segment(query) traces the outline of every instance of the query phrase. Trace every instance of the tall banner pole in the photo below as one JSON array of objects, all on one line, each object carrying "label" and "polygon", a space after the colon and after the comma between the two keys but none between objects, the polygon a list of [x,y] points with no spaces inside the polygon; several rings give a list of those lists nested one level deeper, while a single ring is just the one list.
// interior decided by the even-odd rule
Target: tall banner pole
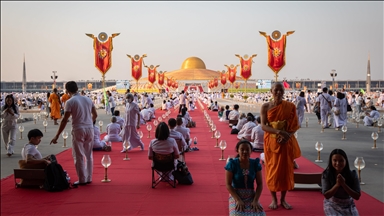
[{"label": "tall banner pole", "polygon": [[268,59],[268,65],[275,74],[275,82],[277,82],[278,74],[281,69],[285,66],[286,62],[285,54],[286,42],[286,37],[294,33],[296,31],[288,31],[286,34],[282,35],[279,30],[274,30],[276,31],[273,31],[271,36],[266,34],[267,33],[259,31],[260,35],[264,36],[265,37],[267,41]]}]

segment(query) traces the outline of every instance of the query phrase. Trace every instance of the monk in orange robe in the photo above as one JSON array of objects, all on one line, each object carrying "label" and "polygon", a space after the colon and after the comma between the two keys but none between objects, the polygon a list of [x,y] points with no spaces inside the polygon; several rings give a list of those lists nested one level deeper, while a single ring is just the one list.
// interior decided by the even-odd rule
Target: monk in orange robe
[{"label": "monk in orange robe", "polygon": [[62,95],[61,100],[62,103],[64,104],[62,104],[65,108],[65,104],[68,99],[70,99],[70,97],[68,93],[67,94],[67,90],[64,91],[66,92]]},{"label": "monk in orange robe", "polygon": [[52,94],[50,94],[49,101],[51,104],[51,117],[52,117],[54,121],[54,125],[58,125],[57,119],[61,118],[61,111],[60,113],[61,108],[61,104],[60,97],[57,92],[57,90],[55,87]]},{"label": "monk in orange robe", "polygon": [[272,197],[272,202],[269,206],[270,209],[277,209],[278,207],[276,192],[281,190],[281,197],[280,201],[282,206],[286,209],[292,209],[292,206],[286,202],[285,197],[288,190],[292,190],[294,187],[294,159],[301,156],[301,152],[297,140],[293,135],[299,128],[298,119],[295,106],[292,102],[283,101],[284,89],[283,85],[280,83],[276,83],[271,87],[271,92],[273,96],[273,101],[263,104],[261,108],[261,124],[262,128],[265,132],[264,137],[264,148],[265,160],[266,180],[267,186],[271,193]]}]

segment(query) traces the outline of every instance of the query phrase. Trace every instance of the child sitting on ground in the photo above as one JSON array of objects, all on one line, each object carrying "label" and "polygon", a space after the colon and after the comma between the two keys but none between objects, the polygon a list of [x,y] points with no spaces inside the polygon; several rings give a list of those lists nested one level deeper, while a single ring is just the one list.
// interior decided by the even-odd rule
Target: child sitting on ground
[{"label": "child sitting on ground", "polygon": [[96,121],[96,119],[93,123],[94,131],[93,148],[94,151],[104,150],[105,151],[111,151],[111,146],[107,145],[107,144],[104,140],[100,140],[100,131],[99,127],[95,125]]},{"label": "child sitting on ground", "polygon": [[119,135],[120,131],[121,133],[121,128],[119,124],[115,122],[118,121],[114,115],[111,119],[111,123],[108,124],[106,128],[107,134],[104,138],[105,141],[108,142],[121,142],[122,140],[122,139]]}]

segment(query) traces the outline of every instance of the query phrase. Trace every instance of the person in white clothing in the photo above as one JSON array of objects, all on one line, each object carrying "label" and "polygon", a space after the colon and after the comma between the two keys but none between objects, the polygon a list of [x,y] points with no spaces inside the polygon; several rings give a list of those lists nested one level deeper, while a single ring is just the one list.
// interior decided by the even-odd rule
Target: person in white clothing
[{"label": "person in white clothing", "polygon": [[259,116],[256,118],[257,124],[258,122],[257,126],[252,129],[251,139],[251,143],[253,147],[253,151],[264,151],[264,131],[261,127],[261,123],[260,125],[261,120]]},{"label": "person in white clothing", "polygon": [[22,160],[19,161],[19,165],[21,169],[44,169],[49,163],[50,165],[49,155],[43,158],[41,154],[38,150],[37,147],[40,143],[43,136],[43,133],[38,129],[33,129],[28,132],[27,138],[28,136],[29,143],[25,144],[21,152]]},{"label": "person in white clothing", "polygon": [[328,116],[332,107],[333,106],[330,106],[332,98],[331,97],[327,92],[328,92],[328,88],[326,87],[323,88],[323,93],[318,96],[319,104],[320,108],[321,123],[324,129],[325,128],[329,128],[328,121]]},{"label": "person in white clothing", "polygon": [[[140,146],[142,151],[143,149],[144,151],[144,145],[139,136],[136,130],[140,128],[140,110],[138,104],[132,101],[134,99],[133,95],[129,93],[126,97],[127,99],[125,123],[123,130],[122,137],[123,141],[127,140],[130,141],[131,147],[129,150]],[[125,153],[126,149],[123,142],[123,148],[122,153]]]},{"label": "person in white clothing", "polygon": [[17,120],[19,116],[19,109],[17,105],[15,103],[13,95],[12,96],[11,94],[6,96],[4,106],[1,107],[1,118],[3,118],[3,123],[1,124],[2,132],[2,136],[5,146],[6,151],[7,149],[7,156],[10,157],[13,153],[14,155],[14,148],[16,140],[17,126]]},{"label": "person in white clothing", "polygon": [[347,101],[345,97],[345,94],[340,92],[337,92],[337,97],[335,100],[334,104],[335,110],[338,110],[339,114],[335,113],[333,113],[334,117],[335,127],[336,130],[339,130],[343,125],[347,125],[347,118],[348,120],[347,113]]},{"label": "person in white clothing", "polygon": [[178,99],[179,99],[180,106],[179,107],[179,115],[182,111],[182,108],[186,107],[186,97],[183,89],[181,92],[181,94],[180,94]]},{"label": "person in white clothing", "polygon": [[155,115],[156,108],[155,110],[154,105],[155,104],[151,103],[149,108],[147,109],[152,112],[152,114],[151,118],[154,119],[156,118]]},{"label": "person in white clothing", "polygon": [[168,124],[170,132],[169,137],[174,139],[179,141],[180,139],[183,150],[187,149],[188,146],[184,138],[183,134],[175,130],[176,124],[176,120],[174,118],[170,118],[168,121]]},{"label": "person in white clothing", "polygon": [[[245,113],[243,113],[240,115],[240,119],[238,119],[238,122],[236,126],[232,126],[232,130],[231,130],[230,134],[238,134],[238,133],[246,122],[247,122],[247,119]],[[231,113],[233,112],[232,110]]]},{"label": "person in white clothing", "polygon": [[190,142],[190,129],[183,126],[183,121],[182,117],[177,117],[176,122],[176,124],[175,131],[180,132],[183,136],[185,140],[187,145],[189,146],[190,145],[189,140]]},{"label": "person in white clothing", "polygon": [[121,131],[121,129],[120,125],[116,123],[117,120],[115,116],[112,116],[111,121],[112,122],[108,124],[106,128],[107,134],[104,138],[105,141],[108,142],[121,142],[122,140],[122,139],[119,135]]},{"label": "person in white clothing", "polygon": [[302,122],[304,118],[304,110],[309,111],[307,110],[307,106],[306,99],[304,97],[304,92],[300,92],[299,96],[297,97],[296,98],[297,101],[295,102],[296,106],[296,110],[298,117],[298,119],[300,127],[301,127]]},{"label": "person in white clothing", "polygon": [[235,104],[233,108],[234,108],[233,110],[229,112],[228,117],[229,120],[238,120],[240,116],[240,115],[239,111],[238,113],[239,105]]},{"label": "person in white clothing", "polygon": [[161,109],[167,111],[168,110],[167,105],[167,104],[166,100],[163,100],[162,107]]},{"label": "person in white clothing", "polygon": [[332,106],[331,105],[331,110],[329,111],[328,118],[328,125],[329,127],[334,126],[334,112],[335,108],[333,108],[333,106],[335,102],[336,97],[334,95],[333,97],[334,93],[332,90],[329,90],[328,93],[331,99],[330,101]]},{"label": "person in white clothing", "polygon": [[254,122],[254,118],[252,116],[248,116],[247,118],[247,122],[246,122],[238,133],[237,138],[237,139],[242,140],[240,139],[245,139],[249,141],[251,141],[251,137],[253,128],[257,126],[256,125]]},{"label": "person in white clothing", "polygon": [[152,118],[153,114],[149,109],[145,108],[144,107],[141,111],[141,113],[143,117],[146,122],[150,121]]},{"label": "person in white clothing", "polygon": [[370,108],[371,110],[369,114],[367,113],[363,120],[364,121],[364,125],[367,126],[373,126],[373,125],[375,121],[376,120],[380,118],[380,113],[376,110],[375,106],[371,106]]},{"label": "person in white clothing", "polygon": [[108,151],[110,151],[111,149],[109,146],[109,150],[108,150],[107,145],[107,144],[104,140],[100,140],[100,131],[99,127],[95,125],[96,123],[96,121],[93,122],[94,131],[93,148],[94,151],[103,150]]},{"label": "person in white clothing", "polygon": [[85,185],[92,182],[93,166],[93,153],[92,149],[93,147],[94,131],[93,122],[96,121],[97,113],[94,105],[90,98],[81,96],[78,92],[78,87],[75,81],[70,81],[66,83],[65,87],[71,98],[66,102],[64,110],[64,116],[61,122],[58,130],[55,136],[50,143],[58,144],[57,141],[65,127],[71,114],[72,116],[72,147],[77,175],[79,179],[78,181],[74,182],[74,185]]},{"label": "person in white clothing", "polygon": [[120,112],[119,110],[115,110],[114,113],[115,118],[116,116],[116,123],[120,125],[120,126],[122,130],[125,120],[121,117],[120,116]]}]

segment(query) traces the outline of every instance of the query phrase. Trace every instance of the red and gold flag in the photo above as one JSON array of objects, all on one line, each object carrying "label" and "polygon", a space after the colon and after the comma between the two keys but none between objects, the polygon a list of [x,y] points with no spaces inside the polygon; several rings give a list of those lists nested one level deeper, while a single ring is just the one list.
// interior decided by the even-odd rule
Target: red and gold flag
[{"label": "red and gold flag", "polygon": [[268,65],[276,74],[286,65],[285,58],[286,36],[285,34],[284,34],[280,39],[276,41],[272,39],[269,35],[266,37],[268,46]]},{"label": "red and gold flag", "polygon": [[161,87],[164,83],[164,80],[165,72],[163,73],[158,73],[158,83]]},{"label": "red and gold flag", "polygon": [[227,80],[227,74],[224,72],[220,72],[220,80],[222,85],[225,85]]},{"label": "red and gold flag", "polygon": [[95,67],[104,75],[109,70],[112,65],[111,56],[113,47],[112,44],[112,37],[110,37],[104,42],[100,42],[97,37],[93,37],[94,42],[95,60]]},{"label": "red and gold flag", "polygon": [[217,87],[218,85],[218,79],[216,78],[215,77],[213,81],[214,87]]},{"label": "red and gold flag", "polygon": [[237,69],[238,65],[235,66],[231,65],[231,67],[227,66],[226,66],[228,69],[228,79],[232,84],[236,81],[236,77]]},{"label": "red and gold flag", "polygon": [[247,80],[251,77],[252,73],[251,71],[252,61],[252,57],[251,57],[246,60],[245,61],[243,57],[240,57],[240,65],[241,63],[240,75],[246,80]]},{"label": "red and gold flag", "polygon": [[155,66],[155,68],[152,64],[149,68],[148,66],[148,80],[150,83],[154,83],[156,80],[157,70],[155,69],[159,66]]},{"label": "red and gold flag", "polygon": [[142,74],[142,69],[143,57],[141,57],[137,60],[136,60],[133,58],[131,58],[131,68],[132,74],[131,74],[133,78],[137,81],[141,78]]},{"label": "red and gold flag", "polygon": [[172,83],[172,80],[170,78],[166,77],[167,82],[166,83],[167,86],[170,87],[171,87]]}]

